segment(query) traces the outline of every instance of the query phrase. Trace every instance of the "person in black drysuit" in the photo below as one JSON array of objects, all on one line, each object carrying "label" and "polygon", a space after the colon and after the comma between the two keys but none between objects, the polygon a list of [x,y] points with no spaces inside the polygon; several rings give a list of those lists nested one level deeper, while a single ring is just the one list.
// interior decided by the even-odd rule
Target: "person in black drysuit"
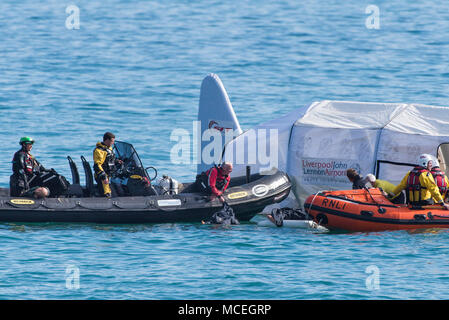
[{"label": "person in black drysuit", "polygon": [[12,162],[12,169],[13,173],[10,177],[10,196],[28,196],[27,192],[33,187],[39,187],[37,184],[39,179],[37,179],[40,173],[45,172],[49,172],[52,170],[47,170],[30,154],[34,141],[31,137],[21,137],[19,144],[23,147],[14,154]]},{"label": "person in black drysuit", "polygon": [[235,216],[233,209],[226,202],[223,203],[223,208],[219,211],[213,214],[213,215],[209,221],[205,222],[203,220],[203,224],[213,224],[232,225],[236,225],[240,224],[238,220]]},{"label": "person in black drysuit", "polygon": [[372,187],[367,179],[362,177],[355,169],[351,168],[346,171],[346,173],[349,180],[349,181],[353,183],[352,189],[364,189],[370,187]]}]

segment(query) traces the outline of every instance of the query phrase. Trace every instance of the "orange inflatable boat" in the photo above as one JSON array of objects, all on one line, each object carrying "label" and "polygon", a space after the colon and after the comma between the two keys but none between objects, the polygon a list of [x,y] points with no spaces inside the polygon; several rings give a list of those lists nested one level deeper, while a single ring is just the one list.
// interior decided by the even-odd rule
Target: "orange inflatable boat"
[{"label": "orange inflatable boat", "polygon": [[441,205],[415,206],[405,205],[395,205],[382,195],[379,189],[328,191],[318,193],[307,198],[304,207],[307,213],[313,217],[314,221],[327,228],[333,230],[337,229],[351,231],[376,231],[433,228],[449,228],[449,211],[444,209]]}]

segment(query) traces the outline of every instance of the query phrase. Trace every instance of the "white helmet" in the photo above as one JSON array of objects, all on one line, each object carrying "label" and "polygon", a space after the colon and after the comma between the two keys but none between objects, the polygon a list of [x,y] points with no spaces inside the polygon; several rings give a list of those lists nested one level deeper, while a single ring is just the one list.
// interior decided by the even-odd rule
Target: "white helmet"
[{"label": "white helmet", "polygon": [[433,164],[434,160],[434,157],[432,155],[428,154],[422,154],[418,157],[417,164],[417,165],[422,167],[426,168],[429,161],[432,161]]},{"label": "white helmet", "polygon": [[432,155],[432,168],[435,167],[440,167],[439,162],[436,157]]},{"label": "white helmet", "polygon": [[369,182],[373,184],[376,180],[376,177],[372,174],[367,174],[366,177],[367,178]]}]

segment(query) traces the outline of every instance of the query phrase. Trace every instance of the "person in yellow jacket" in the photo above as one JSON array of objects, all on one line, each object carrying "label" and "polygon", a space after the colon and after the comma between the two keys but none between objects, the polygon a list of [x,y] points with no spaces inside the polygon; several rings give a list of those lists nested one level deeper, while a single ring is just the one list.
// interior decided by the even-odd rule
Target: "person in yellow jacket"
[{"label": "person in yellow jacket", "polygon": [[432,167],[430,171],[434,179],[435,183],[438,187],[443,199],[446,199],[448,195],[449,181],[448,177],[445,174],[440,168],[440,166],[439,162],[436,157],[432,157],[433,159],[433,163]]},{"label": "person in yellow jacket", "polygon": [[110,180],[111,175],[116,169],[116,165],[122,163],[122,161],[116,158],[112,147],[115,141],[115,135],[110,132],[106,132],[103,137],[103,142],[98,142],[93,152],[95,179],[97,183],[99,189],[100,195],[107,197],[111,197],[112,195]]},{"label": "person in yellow jacket", "polygon": [[403,204],[405,201],[404,193],[402,192],[399,193],[395,195],[394,190],[396,186],[388,181],[384,180],[378,179],[372,174],[367,174],[366,177],[373,187],[381,189],[384,193],[384,195],[390,199],[394,204]]},{"label": "person in yellow jacket", "polygon": [[448,210],[449,210],[449,204],[444,203],[443,199],[435,182],[430,170],[433,164],[432,156],[427,154],[423,154],[418,157],[417,165],[414,169],[408,172],[402,180],[392,192],[396,195],[403,190],[406,189],[407,201],[409,204],[416,205],[425,205],[434,204],[434,199]]}]

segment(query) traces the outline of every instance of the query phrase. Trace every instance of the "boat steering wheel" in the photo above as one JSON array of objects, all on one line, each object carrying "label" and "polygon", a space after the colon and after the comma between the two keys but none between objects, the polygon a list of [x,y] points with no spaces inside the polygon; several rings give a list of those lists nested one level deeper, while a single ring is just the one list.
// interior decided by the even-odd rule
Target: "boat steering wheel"
[{"label": "boat steering wheel", "polygon": [[132,162],[130,158],[126,158],[124,159],[119,159],[123,161],[124,162],[120,165],[119,165],[115,173],[116,176],[120,178],[126,178],[133,174],[134,170],[135,172],[135,167]]}]

